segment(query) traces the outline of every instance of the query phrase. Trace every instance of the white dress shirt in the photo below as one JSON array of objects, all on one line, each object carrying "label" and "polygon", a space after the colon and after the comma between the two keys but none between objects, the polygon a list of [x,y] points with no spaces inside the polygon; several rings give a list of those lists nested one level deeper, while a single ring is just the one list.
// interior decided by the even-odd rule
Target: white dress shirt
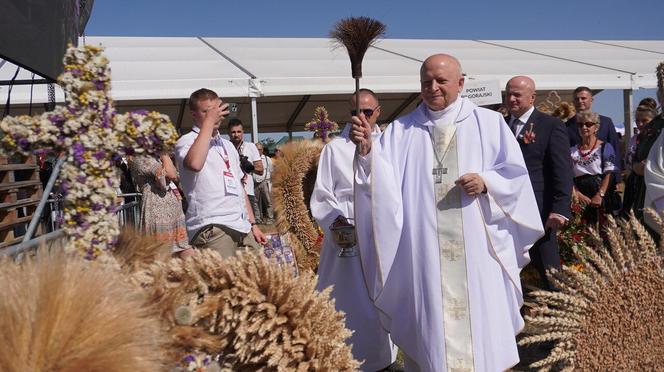
[{"label": "white dress shirt", "polygon": [[[251,228],[248,218],[245,195],[241,180],[243,173],[239,165],[239,156],[232,143],[218,135],[214,136],[210,141],[210,145],[204,167],[197,173],[185,167],[183,162],[190,148],[198,135],[198,128],[194,127],[192,131],[182,136],[177,142],[175,148],[176,165],[179,171],[181,185],[188,203],[188,208],[186,212],[186,222],[188,234],[190,241],[200,228],[210,224],[220,224],[242,233],[248,233]],[[228,170],[223,156],[227,156],[236,186],[237,195],[227,192],[223,173]]]},{"label": "white dress shirt", "polygon": [[268,181],[268,183],[271,179],[272,167],[272,162],[270,158],[269,157],[265,155],[261,155],[260,158],[263,165],[264,170],[262,175],[258,175],[257,173],[253,173],[253,178],[256,183],[260,183],[264,181]]},{"label": "white dress shirt", "polygon": [[515,136],[517,136],[518,137],[524,126],[527,124],[530,117],[534,111],[535,107],[531,105],[531,108],[518,118],[515,118],[512,114],[510,122],[510,128],[514,128],[515,124],[516,125]]}]

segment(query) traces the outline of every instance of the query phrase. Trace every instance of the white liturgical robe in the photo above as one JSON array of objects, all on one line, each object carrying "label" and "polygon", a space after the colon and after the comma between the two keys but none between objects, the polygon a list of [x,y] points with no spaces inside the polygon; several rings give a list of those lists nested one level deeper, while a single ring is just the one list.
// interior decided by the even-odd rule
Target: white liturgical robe
[{"label": "white liturgical robe", "polygon": [[[443,115],[430,115],[425,105],[389,125],[378,141],[374,141],[370,154],[359,161],[356,177],[356,207],[359,212],[356,223],[363,268],[370,294],[381,311],[381,320],[395,343],[406,353],[408,370],[433,371],[503,371],[519,361],[515,336],[525,325],[519,311],[523,300],[519,271],[529,262],[528,249],[544,234],[536,202],[521,151],[512,132],[498,113],[478,107],[469,100],[460,98],[447,108]],[[455,146],[457,153],[453,164],[441,164],[459,174],[478,173],[485,182],[487,192],[472,198],[461,190],[458,206],[466,270],[441,271],[444,244],[455,238],[443,236],[447,222],[438,220],[444,201],[437,200],[432,170],[440,165],[434,157],[443,158],[442,154],[434,155],[432,134],[437,125],[448,126],[451,122],[456,128]],[[459,331],[458,323],[453,327],[445,327],[445,322],[459,314],[451,314],[444,310],[443,286],[446,280],[462,281],[466,300],[471,318],[460,329],[471,327],[469,331]],[[447,361],[446,342],[466,337],[471,363],[462,365],[460,359]]]},{"label": "white liturgical robe", "polygon": [[[353,219],[353,160],[356,146],[349,140],[348,134],[351,126],[347,124],[341,135],[325,145],[320,157],[316,181],[310,203],[312,214],[324,231],[324,238],[318,271],[318,280],[317,289],[321,290],[334,285],[331,296],[335,299],[336,308],[346,313],[346,326],[354,332],[349,341],[352,345],[352,352],[355,359],[364,362],[360,368],[364,371],[377,371],[390,365],[396,359],[396,350],[379,320],[378,311],[369,296],[362,273],[360,257],[337,257],[341,247],[336,245],[328,228],[339,215]],[[375,125],[374,136],[380,135],[380,129]]]},{"label": "white liturgical robe", "polygon": [[[664,213],[664,137],[661,133],[650,150],[644,171],[644,178],[646,186],[646,191],[644,203],[644,209],[652,208],[661,215]],[[660,228],[651,216],[644,210],[644,221],[653,229],[661,232]]]}]

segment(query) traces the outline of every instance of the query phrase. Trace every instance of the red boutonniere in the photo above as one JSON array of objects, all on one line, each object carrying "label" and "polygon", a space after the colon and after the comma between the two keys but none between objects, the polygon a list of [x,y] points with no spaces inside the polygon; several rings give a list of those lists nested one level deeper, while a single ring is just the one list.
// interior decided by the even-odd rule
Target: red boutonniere
[{"label": "red boutonniere", "polygon": [[536,142],[535,141],[536,135],[533,130],[534,123],[530,123],[527,130],[525,130],[521,137],[524,144],[528,144]]}]

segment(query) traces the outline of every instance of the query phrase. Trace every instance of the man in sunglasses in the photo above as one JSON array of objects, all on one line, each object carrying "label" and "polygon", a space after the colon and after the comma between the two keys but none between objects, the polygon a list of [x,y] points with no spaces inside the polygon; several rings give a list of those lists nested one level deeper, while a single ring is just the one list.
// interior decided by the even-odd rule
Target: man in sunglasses
[{"label": "man in sunglasses", "polygon": [[[382,370],[393,363],[396,357],[396,350],[390,340],[388,334],[380,324],[378,312],[370,297],[365,284],[360,257],[339,257],[340,248],[335,243],[330,227],[336,223],[348,223],[348,219],[354,217],[353,204],[353,160],[356,147],[349,139],[350,123],[345,126],[341,135],[328,142],[323,149],[320,157],[316,181],[310,204],[312,214],[324,231],[324,238],[318,271],[319,276],[317,289],[322,290],[333,285],[331,296],[335,299],[336,308],[346,313],[346,326],[354,332],[348,341],[352,346],[352,352],[355,359],[365,361],[361,367],[363,371],[375,371]],[[374,138],[380,134],[380,129],[376,123],[380,115],[380,105],[374,92],[368,89],[361,89],[359,93],[360,99],[359,112],[363,113],[370,125]],[[350,116],[358,115],[355,94],[349,100]]]},{"label": "man in sunglasses", "polygon": [[370,295],[380,312],[381,322],[404,353],[406,370],[433,371],[503,371],[518,363],[519,359],[515,336],[525,326],[519,310],[523,300],[519,272],[528,261],[528,249],[544,234],[527,169],[515,137],[499,113],[479,107],[466,98],[458,97],[465,84],[459,61],[451,55],[439,54],[426,58],[420,70],[422,104],[415,110],[390,124],[377,141],[371,139],[371,127],[363,113],[353,119],[351,137],[359,149],[355,182],[356,229],[363,270]]}]

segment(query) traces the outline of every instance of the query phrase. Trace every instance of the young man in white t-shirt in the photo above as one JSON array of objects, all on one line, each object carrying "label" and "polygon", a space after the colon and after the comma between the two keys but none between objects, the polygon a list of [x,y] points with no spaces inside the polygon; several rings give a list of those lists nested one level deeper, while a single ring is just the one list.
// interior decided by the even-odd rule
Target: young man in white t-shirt
[{"label": "young man in white t-shirt", "polygon": [[224,257],[230,257],[239,249],[245,248],[260,249],[261,245],[266,243],[266,238],[258,227],[241,181],[244,174],[240,168],[240,159],[231,142],[222,138],[218,130],[221,122],[228,113],[228,105],[224,104],[214,91],[203,88],[191,94],[189,101],[189,108],[195,122],[191,132],[184,135],[178,140],[175,150],[176,161],[180,174],[180,182],[188,202],[186,217],[186,223],[191,245],[198,249],[208,248],[216,250]]},{"label": "young man in white t-shirt", "polygon": [[258,207],[258,213],[254,212],[258,221],[260,220],[267,224],[272,224],[274,221],[274,217],[271,199],[271,187],[272,161],[268,156],[264,154],[264,147],[262,143],[257,143],[256,146],[259,152],[261,160],[264,170],[262,176],[254,173],[253,177],[255,193]]},{"label": "young man in white t-shirt", "polygon": [[257,223],[262,224],[255,194],[254,185],[252,174],[263,175],[264,169],[258,150],[254,143],[244,141],[243,123],[238,118],[231,118],[228,123],[228,134],[230,139],[240,156],[240,163],[243,173],[242,182],[249,199]]}]

